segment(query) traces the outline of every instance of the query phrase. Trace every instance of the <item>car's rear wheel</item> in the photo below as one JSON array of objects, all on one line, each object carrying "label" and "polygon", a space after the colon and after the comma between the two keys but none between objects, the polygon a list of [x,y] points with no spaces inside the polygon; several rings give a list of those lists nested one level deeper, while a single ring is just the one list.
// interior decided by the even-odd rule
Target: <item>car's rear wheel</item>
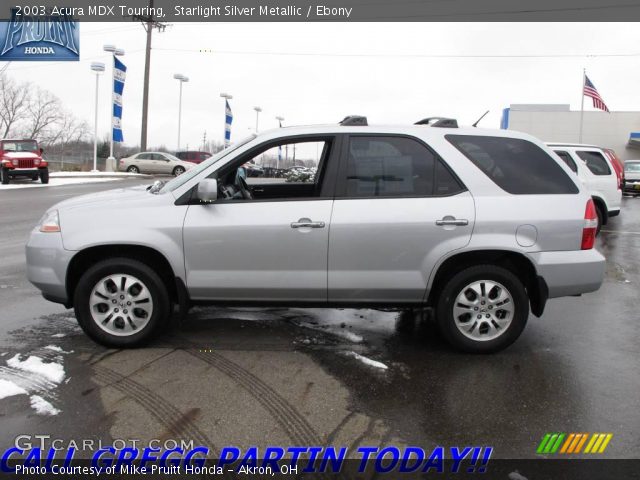
[{"label": "car's rear wheel", "polygon": [[8,169],[3,167],[1,168],[0,169],[0,180],[1,184],[5,185],[9,184],[9,178]]},{"label": "car's rear wheel", "polygon": [[40,180],[42,184],[48,184],[49,182],[49,172],[47,168],[43,169],[39,172],[39,174]]},{"label": "car's rear wheel", "polygon": [[134,165],[132,165],[127,168],[127,172],[136,174],[140,173],[140,171],[138,167]]},{"label": "car's rear wheel", "polygon": [[473,353],[489,353],[501,350],[512,344],[521,334],[526,324],[529,312],[529,303],[527,294],[523,285],[513,273],[501,267],[490,265],[478,265],[463,270],[450,278],[442,290],[437,307],[437,315],[438,323],[443,335],[451,345],[460,350]]},{"label": "car's rear wheel", "polygon": [[178,176],[184,173],[185,172],[185,168],[181,166],[176,166],[173,171],[173,175],[176,176]]},{"label": "car's rear wheel", "polygon": [[149,339],[168,318],[170,311],[170,305],[166,286],[156,272],[144,263],[128,258],[112,258],[100,262],[89,268],[80,279],[74,295],[74,308],[77,319],[84,332],[96,342],[109,347],[122,348],[135,346]]}]

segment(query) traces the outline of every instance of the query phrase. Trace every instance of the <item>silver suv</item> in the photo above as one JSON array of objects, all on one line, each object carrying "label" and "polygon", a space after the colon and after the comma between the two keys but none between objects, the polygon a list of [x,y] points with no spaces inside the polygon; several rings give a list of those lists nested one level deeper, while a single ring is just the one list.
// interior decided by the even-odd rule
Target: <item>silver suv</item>
[{"label": "silver suv", "polygon": [[[474,352],[495,352],[513,343],[523,331],[530,312],[540,317],[548,298],[578,295],[599,289],[604,276],[604,257],[593,248],[597,219],[594,203],[570,169],[539,140],[518,132],[460,128],[451,120],[424,121],[412,126],[368,126],[364,117],[349,117],[338,125],[282,128],[248,138],[168,182],[87,195],[64,201],[49,209],[31,235],[26,248],[28,278],[49,300],[73,307],[81,327],[95,342],[114,347],[129,347],[147,340],[168,318],[175,304],[184,314],[195,303],[393,308],[432,307],[445,338],[458,349]],[[247,178],[242,166],[248,162],[285,168],[293,155],[296,162],[317,170],[311,181],[292,182],[280,177]]]}]

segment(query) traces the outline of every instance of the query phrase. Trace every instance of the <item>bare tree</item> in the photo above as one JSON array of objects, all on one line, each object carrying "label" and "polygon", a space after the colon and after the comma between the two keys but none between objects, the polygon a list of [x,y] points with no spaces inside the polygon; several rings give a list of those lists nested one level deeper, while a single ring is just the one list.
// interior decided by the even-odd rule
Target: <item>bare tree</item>
[{"label": "bare tree", "polygon": [[51,135],[43,142],[49,144],[58,144],[63,151],[66,144],[81,142],[86,139],[89,133],[89,126],[86,121],[77,119],[73,114],[67,111],[61,111],[59,117],[51,130]]},{"label": "bare tree", "polygon": [[44,143],[49,143],[48,140],[51,136],[56,134],[55,130],[59,130],[61,121],[65,121],[60,100],[49,91],[37,88],[29,100],[26,109],[27,115],[25,133],[27,138],[37,138]]},{"label": "bare tree", "polygon": [[24,117],[25,110],[29,107],[29,83],[18,83],[14,81],[7,76],[3,74],[0,77],[0,125],[2,129],[2,138],[7,138],[11,131],[16,125],[19,120]]}]

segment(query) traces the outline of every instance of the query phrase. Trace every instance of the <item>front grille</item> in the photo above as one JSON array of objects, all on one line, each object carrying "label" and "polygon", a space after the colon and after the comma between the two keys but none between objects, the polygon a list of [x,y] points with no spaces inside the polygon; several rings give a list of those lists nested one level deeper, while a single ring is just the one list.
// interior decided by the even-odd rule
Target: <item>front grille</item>
[{"label": "front grille", "polygon": [[18,162],[18,168],[34,168],[34,160],[32,159],[19,159]]}]

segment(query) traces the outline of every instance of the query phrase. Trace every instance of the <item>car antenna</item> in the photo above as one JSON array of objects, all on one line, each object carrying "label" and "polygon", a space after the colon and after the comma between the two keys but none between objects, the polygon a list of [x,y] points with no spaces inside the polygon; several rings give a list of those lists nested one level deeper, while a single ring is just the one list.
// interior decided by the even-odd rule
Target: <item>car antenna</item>
[{"label": "car antenna", "polygon": [[489,110],[488,110],[471,126],[476,127],[477,127],[478,123],[489,113]]}]

